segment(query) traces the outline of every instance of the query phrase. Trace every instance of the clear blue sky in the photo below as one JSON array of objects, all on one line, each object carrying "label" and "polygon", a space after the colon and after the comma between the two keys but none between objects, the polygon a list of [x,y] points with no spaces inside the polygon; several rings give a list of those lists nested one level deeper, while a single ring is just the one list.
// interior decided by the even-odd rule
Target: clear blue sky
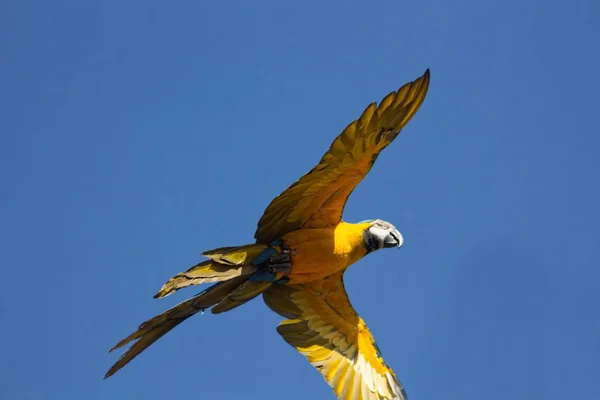
[{"label": "clear blue sky", "polygon": [[382,154],[371,173],[351,197],[344,218],[350,222],[379,217],[393,222],[405,236],[405,247],[373,254],[350,269],[345,280],[353,303],[372,329],[386,359],[404,382],[411,400],[450,399],[598,399],[600,362],[600,190],[599,133],[600,3],[592,1],[390,1],[358,2],[196,1],[3,1],[0,7],[0,261],[3,283],[0,292],[0,397],[7,400],[124,399],[333,399],[322,377],[274,331],[280,319],[258,300],[227,314],[189,319],[108,381],[101,378],[118,356],[106,350],[146,319],[197,292],[193,289],[159,301],[151,297],[167,278],[199,261],[202,250],[251,242],[257,220],[270,200],[315,164],[337,134],[372,102],[431,68],[431,87],[424,105],[397,141]]}]

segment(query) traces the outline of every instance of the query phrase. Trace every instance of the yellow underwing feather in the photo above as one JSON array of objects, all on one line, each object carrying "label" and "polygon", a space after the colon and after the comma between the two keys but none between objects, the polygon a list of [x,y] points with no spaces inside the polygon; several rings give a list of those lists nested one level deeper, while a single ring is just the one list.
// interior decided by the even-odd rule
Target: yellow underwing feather
[{"label": "yellow underwing feather", "polygon": [[398,91],[388,94],[379,104],[371,103],[357,120],[349,124],[339,136],[334,140],[329,149],[314,168],[273,200],[266,209],[258,224],[254,239],[261,243],[269,243],[282,237],[284,234],[300,228],[319,228],[335,226],[340,222],[344,206],[349,195],[370,170],[380,152],[394,140],[402,129],[416,113],[424,100],[428,89],[430,77],[428,69],[423,76],[401,87]]},{"label": "yellow underwing feather", "polygon": [[297,290],[287,285],[281,285],[275,290],[271,290],[263,296],[264,302],[271,310],[288,319],[288,320],[279,325],[278,329],[284,329],[285,324],[290,325],[301,320],[294,321],[294,319],[301,317],[302,311],[291,298],[292,294]]},{"label": "yellow underwing feather", "polygon": [[263,295],[266,304],[274,311],[285,317],[294,317],[284,321],[278,326],[277,331],[287,342],[298,350],[323,376],[340,400],[406,400],[406,395],[394,372],[385,364],[372,336],[364,322],[356,313],[349,301],[343,285],[342,271],[318,281],[300,285],[273,285]]}]

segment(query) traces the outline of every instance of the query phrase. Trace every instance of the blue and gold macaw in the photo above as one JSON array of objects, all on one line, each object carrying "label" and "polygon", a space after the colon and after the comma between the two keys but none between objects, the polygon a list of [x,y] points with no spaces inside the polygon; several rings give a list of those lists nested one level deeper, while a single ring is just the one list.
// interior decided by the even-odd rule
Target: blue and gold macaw
[{"label": "blue and gold macaw", "polygon": [[342,213],[348,196],[369,171],[382,150],[389,145],[418,110],[425,98],[430,80],[428,69],[424,75],[386,96],[379,104],[371,103],[359,118],[347,126],[315,167],[272,201],[259,221],[255,236],[256,244],[220,248],[203,253],[207,260],[170,279],[154,297],[161,298],[190,285],[217,282],[213,286],[140,325],[136,332],[117,343],[113,350],[135,341],[107,373],[106,377],[111,376],[166,333],[191,316],[210,308],[214,315],[231,310],[262,294],[265,302],[273,311],[286,318],[276,329],[284,340],[299,351],[324,377],[338,399],[349,400],[405,400],[406,395],[401,383],[385,362],[367,326],[352,307],[343,285],[343,274],[348,267],[371,252],[382,248],[399,247],[404,243],[401,234],[392,224],[378,219],[355,223],[342,221]]}]

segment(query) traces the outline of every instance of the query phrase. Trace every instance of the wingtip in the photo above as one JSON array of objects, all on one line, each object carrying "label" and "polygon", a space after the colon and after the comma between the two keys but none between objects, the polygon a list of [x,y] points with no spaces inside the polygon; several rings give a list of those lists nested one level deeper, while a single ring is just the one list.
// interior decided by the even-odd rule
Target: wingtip
[{"label": "wingtip", "polygon": [[418,78],[414,83],[419,82],[422,88],[424,87],[425,92],[427,91],[429,86],[430,80],[430,70],[428,67],[425,72],[422,76],[423,77]]}]

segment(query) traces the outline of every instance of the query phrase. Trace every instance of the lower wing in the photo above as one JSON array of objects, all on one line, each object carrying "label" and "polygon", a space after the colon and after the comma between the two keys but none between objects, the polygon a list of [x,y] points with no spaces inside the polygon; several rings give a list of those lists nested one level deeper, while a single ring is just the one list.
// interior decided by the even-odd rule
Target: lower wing
[{"label": "lower wing", "polygon": [[322,374],[340,400],[406,400],[407,396],[400,382],[394,373],[385,363],[372,335],[349,301],[343,283],[342,273],[338,273],[321,280],[303,285],[274,285],[263,294],[265,302],[272,310],[289,319],[282,322],[277,329],[281,336],[307,358],[310,363]]}]

